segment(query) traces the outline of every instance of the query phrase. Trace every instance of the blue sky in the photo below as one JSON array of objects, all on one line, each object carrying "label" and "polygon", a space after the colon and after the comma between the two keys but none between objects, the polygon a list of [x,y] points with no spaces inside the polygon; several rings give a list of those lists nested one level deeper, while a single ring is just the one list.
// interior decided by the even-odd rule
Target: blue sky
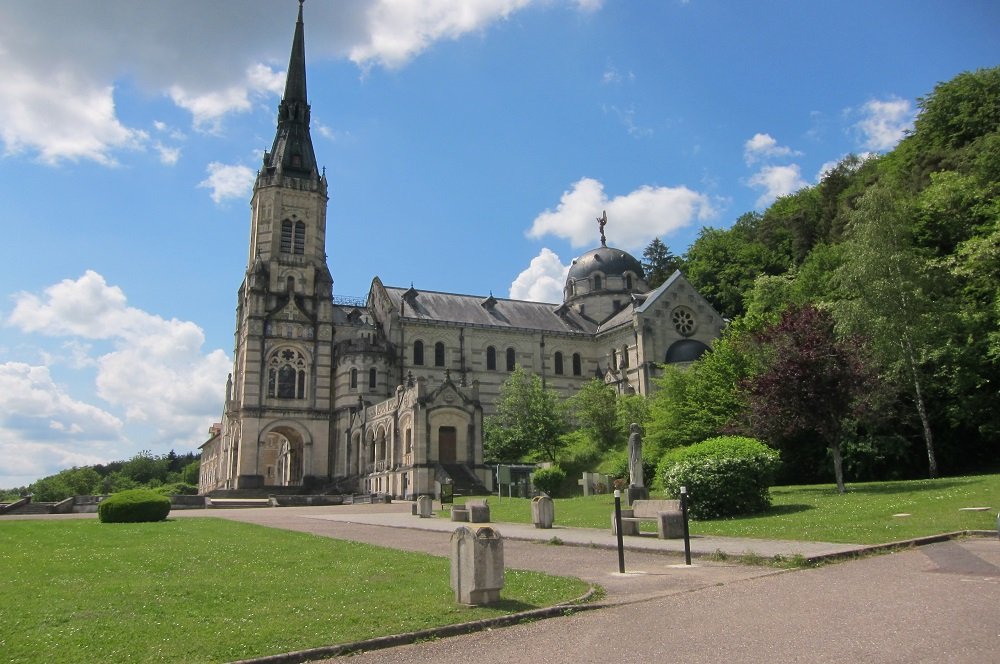
[{"label": "blue sky", "polygon": [[[391,286],[556,301],[570,260],[598,243],[597,216],[608,210],[607,242],[637,254],[656,236],[681,255],[703,226],[729,227],[739,215],[811,183],[844,155],[885,152],[910,128],[919,98],[958,73],[1000,63],[1000,4],[990,1],[785,2],[532,0],[392,2],[384,0],[309,1],[304,8],[314,146],[330,182],[328,251],[335,295],[364,297],[374,275]],[[0,0],[0,216],[5,240],[0,253],[0,487],[19,486],[63,468],[126,458],[138,451],[195,450],[219,416],[231,359],[236,293],[247,263],[250,185],[264,149],[269,149],[297,8],[292,0],[53,1],[44,3]]]}]

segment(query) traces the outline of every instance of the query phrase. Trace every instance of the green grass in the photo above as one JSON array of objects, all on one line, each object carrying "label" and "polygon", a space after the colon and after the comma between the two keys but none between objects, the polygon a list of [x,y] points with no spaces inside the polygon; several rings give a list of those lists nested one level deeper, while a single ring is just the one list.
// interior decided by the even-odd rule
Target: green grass
[{"label": "green grass", "polygon": [[558,578],[531,572],[507,570],[500,606],[472,608],[456,605],[450,585],[448,558],[406,552],[217,519],[188,518],[141,524],[102,524],[95,520],[61,521],[32,520],[0,522],[0,660],[16,662],[210,662],[227,661],[353,641],[507,614],[566,601],[584,594],[589,586],[578,579]]},{"label": "green grass", "polygon": [[[839,495],[834,485],[772,487],[772,509],[767,513],[737,518],[691,521],[691,535],[704,535],[877,544],[961,530],[995,530],[1000,509],[1000,474],[924,480],[849,484],[847,494]],[[614,500],[612,495],[555,499],[555,525],[609,529]],[[530,500],[492,497],[490,503],[492,520],[498,522],[531,523]],[[962,512],[959,508],[984,506],[992,509],[986,512]],[[655,525],[643,524],[643,530],[655,529]],[[903,513],[911,514],[907,517],[892,516]]]}]

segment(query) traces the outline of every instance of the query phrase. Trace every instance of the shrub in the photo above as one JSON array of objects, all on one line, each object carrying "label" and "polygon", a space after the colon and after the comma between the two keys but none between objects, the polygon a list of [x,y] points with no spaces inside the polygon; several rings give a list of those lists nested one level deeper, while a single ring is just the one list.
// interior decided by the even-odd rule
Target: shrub
[{"label": "shrub", "polygon": [[557,492],[566,478],[566,474],[560,466],[554,465],[547,468],[542,468],[535,470],[531,477],[532,484],[538,489],[551,496]]},{"label": "shrub", "polygon": [[687,486],[689,512],[693,517],[702,519],[753,513],[764,511],[770,507],[769,487],[774,483],[774,477],[780,463],[778,452],[755,439],[730,436],[709,439],[701,443],[674,450],[665,455],[660,465],[667,494],[675,498],[679,496],[681,486]]},{"label": "shrub", "polygon": [[198,491],[198,487],[194,485],[181,482],[174,482],[176,483],[164,484],[152,490],[156,493],[164,496],[181,495],[197,495]]},{"label": "shrub", "polygon": [[153,491],[145,489],[133,489],[120,492],[112,495],[100,503],[98,507],[98,515],[101,522],[108,523],[147,522],[165,520],[170,510],[170,499]]},{"label": "shrub", "polygon": [[[602,471],[614,478],[623,480],[626,488],[629,484],[630,479],[629,458],[628,452],[623,450],[612,454],[601,467]],[[642,465],[644,485],[648,488],[656,488],[658,484],[656,461],[647,457],[643,449]]]}]

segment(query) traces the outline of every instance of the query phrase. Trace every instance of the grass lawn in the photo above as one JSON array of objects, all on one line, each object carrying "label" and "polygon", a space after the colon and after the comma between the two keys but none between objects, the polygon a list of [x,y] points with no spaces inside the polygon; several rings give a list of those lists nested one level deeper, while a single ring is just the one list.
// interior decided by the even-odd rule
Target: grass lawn
[{"label": "grass lawn", "polygon": [[450,559],[210,518],[187,518],[149,524],[103,524],[95,520],[53,521],[0,521],[0,660],[14,662],[211,662],[228,661],[346,642],[501,615],[571,600],[585,593],[589,586],[580,580],[507,569],[501,605],[487,609],[457,606],[449,582]]},{"label": "grass lawn", "polygon": [[[691,535],[708,535],[875,544],[962,530],[995,530],[1000,509],[1000,474],[939,479],[849,484],[847,494],[839,495],[834,485],[772,487],[772,509],[767,513],[737,518],[691,521]],[[610,529],[610,515],[614,508],[614,496],[604,495],[555,500],[555,525]],[[490,501],[492,521],[531,523],[530,500],[493,497]],[[991,511],[977,512],[959,511],[965,507],[990,507]],[[642,527],[655,531],[655,525],[650,522]]]}]

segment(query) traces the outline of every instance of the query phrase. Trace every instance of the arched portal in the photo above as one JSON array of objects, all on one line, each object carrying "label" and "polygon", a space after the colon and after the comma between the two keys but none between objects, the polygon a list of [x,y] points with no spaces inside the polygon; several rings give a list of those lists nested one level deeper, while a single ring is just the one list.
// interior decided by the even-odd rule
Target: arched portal
[{"label": "arched portal", "polygon": [[260,470],[264,477],[264,486],[294,486],[301,485],[304,473],[304,454],[305,442],[302,434],[294,428],[289,426],[275,426],[262,435],[261,441]]}]

